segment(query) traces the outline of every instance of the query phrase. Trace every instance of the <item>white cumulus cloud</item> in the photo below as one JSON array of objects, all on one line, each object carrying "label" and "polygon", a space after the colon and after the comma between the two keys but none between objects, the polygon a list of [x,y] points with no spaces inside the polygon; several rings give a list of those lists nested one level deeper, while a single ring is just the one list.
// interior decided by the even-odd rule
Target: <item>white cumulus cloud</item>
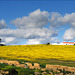
[{"label": "white cumulus cloud", "polygon": [[29,16],[24,16],[21,18],[17,18],[10,23],[14,24],[17,28],[27,29],[25,28],[41,28],[47,24],[48,23],[48,19],[49,13],[46,11],[40,11],[40,9],[39,9],[35,10],[35,11],[30,13]]},{"label": "white cumulus cloud", "polygon": [[34,39],[29,39],[27,43],[25,43],[29,45],[34,44],[47,44],[49,42],[50,43],[55,42],[59,42],[58,39],[59,38],[49,37],[44,37],[46,38],[42,38],[36,39],[38,38]]},{"label": "white cumulus cloud", "polygon": [[68,24],[72,27],[75,27],[75,13],[67,14],[64,15],[64,16],[59,13],[55,12],[52,12],[50,16],[50,19],[49,20],[52,27],[58,27],[63,25]]},{"label": "white cumulus cloud", "polygon": [[73,28],[69,28],[71,29],[66,30],[63,37],[65,41],[67,41],[74,40],[75,38],[75,29]]},{"label": "white cumulus cloud", "polygon": [[6,23],[4,19],[1,19],[0,22],[0,29],[5,28],[6,28]]},{"label": "white cumulus cloud", "polygon": [[31,29],[24,29],[26,30],[22,29],[15,29],[17,30],[9,29],[1,29],[0,32],[0,36],[5,37],[11,37],[9,36],[19,38],[31,39],[30,38],[32,39],[35,38],[40,38],[41,36],[41,38],[53,36],[57,36],[58,34],[58,32],[54,30],[50,30],[46,28],[34,28],[36,29],[33,28]]}]

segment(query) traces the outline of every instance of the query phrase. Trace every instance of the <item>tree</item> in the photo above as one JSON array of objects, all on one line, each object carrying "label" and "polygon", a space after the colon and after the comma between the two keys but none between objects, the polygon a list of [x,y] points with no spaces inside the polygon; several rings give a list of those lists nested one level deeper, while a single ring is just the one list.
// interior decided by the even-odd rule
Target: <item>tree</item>
[{"label": "tree", "polygon": [[47,45],[51,44],[49,43],[48,41]]},{"label": "tree", "polygon": [[0,39],[0,44],[1,42],[1,37]]}]

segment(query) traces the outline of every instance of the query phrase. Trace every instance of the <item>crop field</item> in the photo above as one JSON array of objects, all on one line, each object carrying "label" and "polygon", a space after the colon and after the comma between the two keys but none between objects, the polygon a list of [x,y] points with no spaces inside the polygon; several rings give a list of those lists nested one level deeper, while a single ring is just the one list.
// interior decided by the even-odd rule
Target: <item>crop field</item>
[{"label": "crop field", "polygon": [[53,64],[64,65],[71,66],[75,66],[75,45],[18,45],[14,46],[1,46],[0,49],[0,58],[2,58],[10,60],[10,59],[13,60],[21,60],[33,62],[44,63],[42,64],[48,63]]}]

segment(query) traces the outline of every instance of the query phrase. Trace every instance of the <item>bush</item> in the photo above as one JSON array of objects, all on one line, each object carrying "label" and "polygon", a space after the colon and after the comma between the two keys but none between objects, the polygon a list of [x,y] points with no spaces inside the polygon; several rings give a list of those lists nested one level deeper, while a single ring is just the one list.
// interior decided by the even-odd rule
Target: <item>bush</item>
[{"label": "bush", "polygon": [[18,75],[31,75],[29,74],[34,75],[35,75],[33,70],[29,70],[27,67],[26,69],[22,68],[19,72]]},{"label": "bush", "polygon": [[40,64],[41,69],[42,68],[45,68],[46,64]]},{"label": "bush", "polygon": [[63,71],[63,75],[66,75],[66,72],[64,68]]},{"label": "bush", "polygon": [[9,66],[6,64],[0,63],[0,69],[6,67],[4,66]]},{"label": "bush", "polygon": [[17,71],[13,68],[11,69],[10,70],[8,75],[18,75],[18,71]]}]

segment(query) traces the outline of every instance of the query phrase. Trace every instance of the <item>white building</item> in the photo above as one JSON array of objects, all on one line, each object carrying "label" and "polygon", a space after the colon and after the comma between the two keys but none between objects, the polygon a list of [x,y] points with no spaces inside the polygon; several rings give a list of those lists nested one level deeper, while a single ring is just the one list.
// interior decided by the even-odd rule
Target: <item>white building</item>
[{"label": "white building", "polygon": [[5,46],[5,43],[1,42],[1,38],[0,40],[0,46]]},{"label": "white building", "polygon": [[60,43],[52,43],[52,45],[75,45],[75,42],[62,42]]},{"label": "white building", "polygon": [[75,45],[75,42],[63,42],[63,44],[68,45]]},{"label": "white building", "polygon": [[0,43],[0,46],[5,46],[5,43]]}]

